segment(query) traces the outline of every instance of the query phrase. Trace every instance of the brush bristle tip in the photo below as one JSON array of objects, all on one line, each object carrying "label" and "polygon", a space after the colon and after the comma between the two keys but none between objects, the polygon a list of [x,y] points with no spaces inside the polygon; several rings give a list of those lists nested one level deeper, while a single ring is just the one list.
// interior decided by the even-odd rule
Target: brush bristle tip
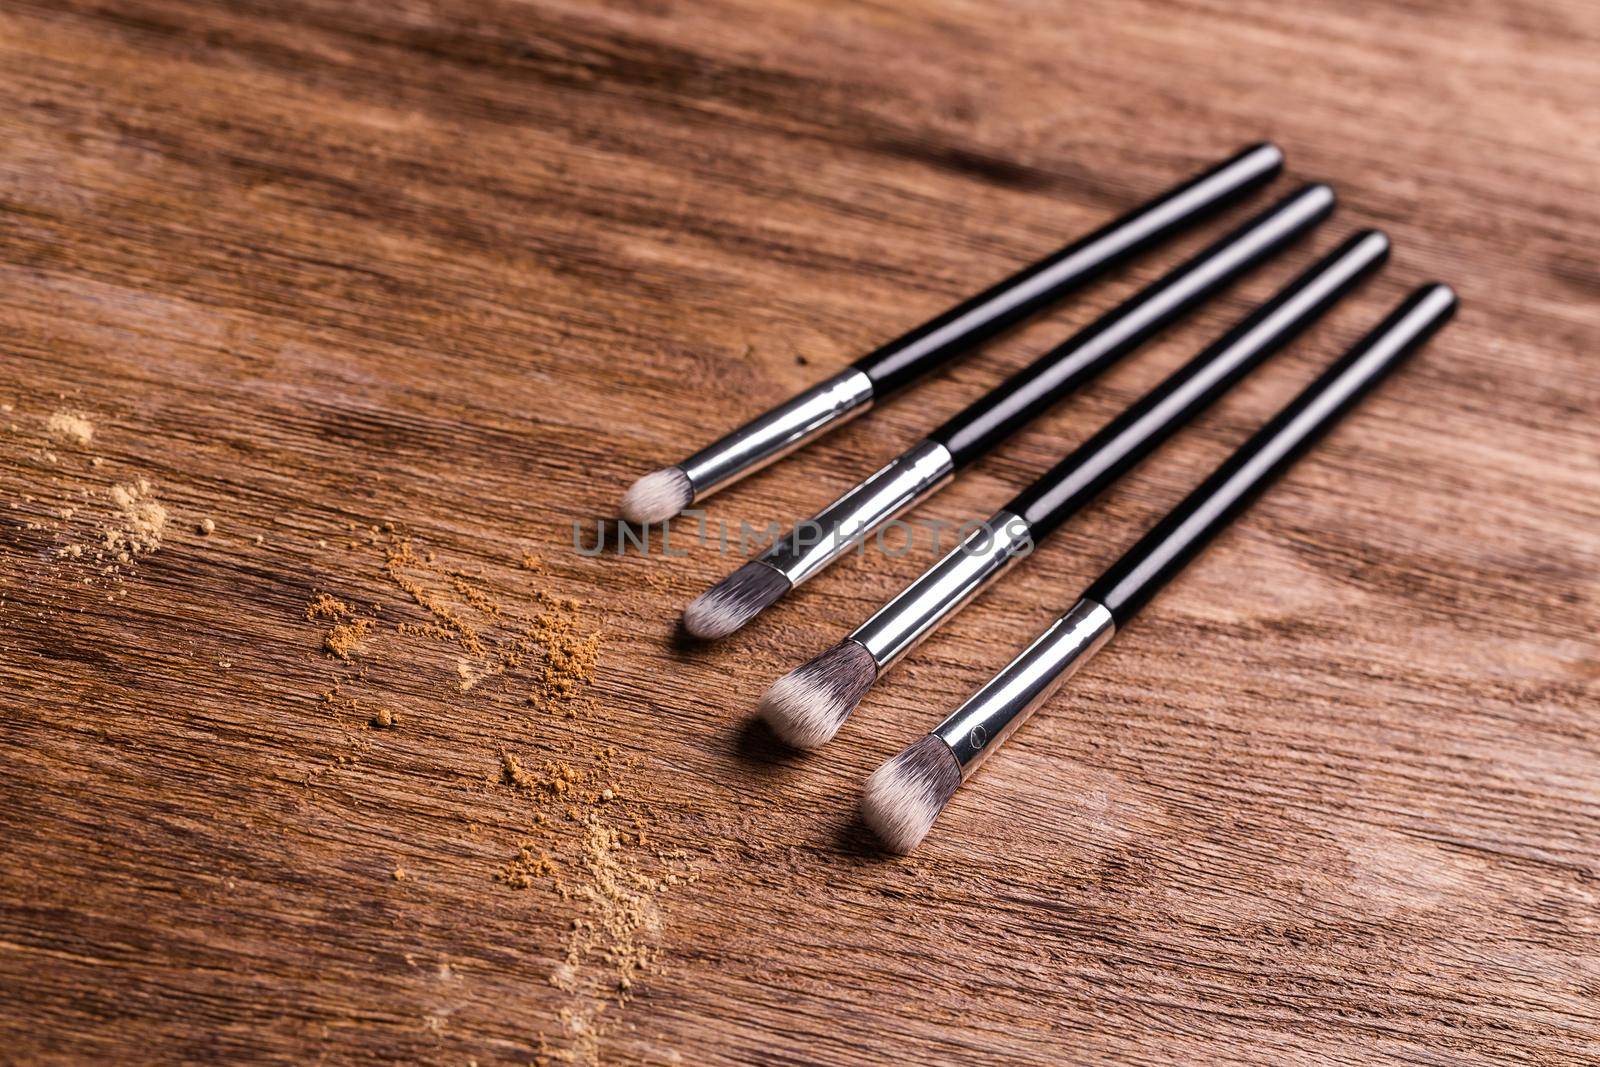
[{"label": "brush bristle tip", "polygon": [[845,640],[774,682],[764,696],[757,711],[779,740],[802,751],[818,748],[834,737],[876,679],[878,671],[876,662],[862,645],[852,640]]},{"label": "brush bristle tip", "polygon": [[623,519],[636,524],[649,524],[663,522],[675,516],[693,501],[693,488],[687,475],[679,467],[669,467],[646,474],[633,483],[623,496],[620,509]]},{"label": "brush bristle tip", "polygon": [[751,561],[694,599],[686,608],[683,617],[684,628],[694,637],[704,640],[717,640],[736,632],[789,591],[790,583],[781,572],[759,561]]},{"label": "brush bristle tip", "polygon": [[942,740],[930,734],[909,746],[877,769],[866,782],[860,804],[861,818],[888,850],[904,855],[912,852],[923,839],[961,783],[961,771],[954,754]]}]

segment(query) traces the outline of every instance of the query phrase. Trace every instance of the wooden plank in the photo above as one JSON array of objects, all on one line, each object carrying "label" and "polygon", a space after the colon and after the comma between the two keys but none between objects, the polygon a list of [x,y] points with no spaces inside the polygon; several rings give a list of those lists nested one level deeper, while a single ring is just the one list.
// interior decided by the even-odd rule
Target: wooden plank
[{"label": "wooden plank", "polygon": [[[1592,4],[1023,3],[380,3],[20,0],[0,10],[0,690],[1,694],[0,1031],[15,1062],[990,1062],[1591,1062],[1600,1056],[1597,890],[1600,496],[1595,70],[1600,24]],[[846,560],[721,648],[687,648],[674,635],[680,605],[738,562],[679,522],[673,555],[584,556],[573,545],[630,482],[966,294],[1238,146],[1268,136],[1287,149],[1291,180],[1330,180],[1343,198],[1334,223],[1044,419],[922,510],[946,521],[982,515],[1352,228],[1381,225],[1396,242],[1390,268],[910,657],[823,753],[788,757],[747,720],[766,683],[837,637],[927,564],[930,550]],[[1409,288],[1436,277],[1462,293],[1459,320],[1232,530],[959,795],[917,857],[887,861],[852,821],[860,778],[1003,662],[1148,523]],[[737,527],[805,515],[1009,371],[1213,235],[1187,237],[711,504],[709,518]],[[338,625],[354,627],[348,660],[324,648]]]}]

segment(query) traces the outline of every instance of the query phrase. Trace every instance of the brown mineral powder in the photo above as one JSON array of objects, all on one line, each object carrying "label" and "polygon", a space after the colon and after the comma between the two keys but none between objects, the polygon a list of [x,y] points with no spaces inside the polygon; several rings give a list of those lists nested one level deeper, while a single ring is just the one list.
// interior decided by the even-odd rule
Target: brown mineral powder
[{"label": "brown mineral powder", "polygon": [[95,427],[89,420],[81,415],[66,411],[58,411],[49,416],[46,426],[47,434],[59,442],[85,447],[92,442]]},{"label": "brown mineral powder", "polygon": [[340,623],[329,630],[324,639],[324,649],[343,660],[348,660],[372,625],[372,620],[364,617],[357,617],[348,622]]},{"label": "brown mineral powder", "polygon": [[134,555],[153,551],[160,546],[168,519],[168,513],[165,507],[155,499],[151,485],[146,479],[140,478],[134,482],[116,485],[110,490],[111,499],[117,510],[116,520],[103,531],[105,548],[114,552]]}]

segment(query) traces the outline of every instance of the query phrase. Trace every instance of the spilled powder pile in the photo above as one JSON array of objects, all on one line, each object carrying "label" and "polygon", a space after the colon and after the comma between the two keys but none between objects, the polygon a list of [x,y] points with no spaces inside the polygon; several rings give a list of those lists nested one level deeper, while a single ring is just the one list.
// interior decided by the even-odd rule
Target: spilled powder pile
[{"label": "spilled powder pile", "polygon": [[[31,531],[47,531],[57,540],[52,553],[58,562],[53,572],[59,575],[74,563],[95,565],[78,576],[85,585],[105,579],[115,586],[123,585],[122,572],[140,557],[157,551],[171,530],[170,515],[147,478],[138,477],[110,485],[87,472],[105,465],[105,458],[91,451],[98,438],[95,424],[84,413],[58,409],[42,419],[41,445],[63,448],[62,456],[46,446],[37,454],[45,466],[38,469],[47,481],[39,493],[14,493],[10,509],[31,511],[22,528]],[[126,588],[113,588],[107,597],[112,601],[128,594]],[[22,433],[19,423],[10,423],[11,432]],[[82,453],[69,457],[68,450]]]},{"label": "spilled powder pile", "polygon": [[348,660],[372,625],[372,620],[365,617],[359,617],[332,627],[324,637],[324,648],[341,659]]},{"label": "spilled powder pile", "polygon": [[541,710],[575,715],[581,690],[593,680],[600,648],[600,633],[582,633],[574,621],[577,602],[544,598],[545,606],[555,608],[537,616],[526,635],[544,650],[544,665],[529,700]]},{"label": "spilled powder pile", "polygon": [[85,448],[91,444],[94,434],[94,424],[80,414],[64,411],[57,411],[49,416],[46,425],[46,431],[50,437],[59,442]]},{"label": "spilled powder pile", "polygon": [[660,966],[664,923],[660,899],[670,888],[694,881],[698,876],[683,852],[643,853],[648,841],[645,815],[626,800],[622,783],[627,767],[615,761],[615,749],[598,750],[587,767],[575,768],[562,760],[549,760],[537,774],[509,754],[502,755],[502,781],[534,802],[531,823],[535,837],[522,841],[514,858],[497,875],[498,881],[517,890],[544,884],[578,912],[570,921],[561,959],[548,980],[570,998],[558,1015],[560,1030],[555,1040],[541,1032],[536,1065],[573,1064],[598,1067],[606,1038],[620,1021],[607,1008],[626,1006],[643,974]]},{"label": "spilled powder pile", "polygon": [[[572,716],[593,705],[581,692],[593,680],[601,641],[599,630],[588,630],[581,624],[580,605],[576,599],[557,597],[536,589],[526,594],[532,610],[502,601],[480,578],[440,564],[432,553],[419,554],[410,539],[388,531],[371,530],[367,542],[382,551],[382,572],[394,586],[427,614],[423,622],[398,624],[398,633],[456,643],[464,654],[455,664],[457,688],[468,693],[488,679],[500,676],[524,677],[531,657],[539,663],[529,683],[528,699],[537,709]],[[527,570],[533,557],[524,555],[522,566]]]},{"label": "spilled powder pile", "polygon": [[497,874],[496,879],[515,890],[543,885],[579,911],[570,921],[561,961],[550,977],[551,984],[569,994],[571,1006],[560,1014],[562,1043],[552,1047],[550,1036],[540,1034],[541,1063],[596,1064],[605,1037],[617,1023],[604,1009],[627,1004],[641,975],[659,965],[664,920],[659,899],[671,888],[694,881],[697,875],[683,852],[644,853],[649,841],[645,811],[627,800],[624,782],[634,763],[618,759],[614,746],[588,750],[589,759],[576,765],[564,759],[546,759],[538,768],[508,752],[501,752],[500,783],[531,801],[530,837],[520,842],[515,856]]},{"label": "spilled powder pile", "polygon": [[348,661],[362,639],[373,626],[375,620],[366,616],[358,616],[349,605],[327,593],[319,593],[308,605],[305,612],[307,620],[330,620],[334,623],[324,635],[322,646],[324,650],[342,660]]},{"label": "spilled powder pile", "polygon": [[306,618],[310,620],[325,619],[335,619],[343,617],[349,614],[351,610],[347,604],[327,593],[318,593],[306,607]]},{"label": "spilled powder pile", "polygon": [[168,510],[156,499],[149,481],[141,477],[134,482],[113,486],[109,494],[117,513],[102,531],[104,548],[115,555],[119,562],[128,562],[132,556],[155,551],[160,546],[168,520]]},{"label": "spilled powder pile", "polygon": [[[550,1036],[538,1035],[540,1063],[599,1064],[606,1036],[619,1022],[615,1009],[626,1005],[645,973],[660,964],[663,922],[660,898],[669,888],[694,879],[685,854],[649,851],[648,810],[627,795],[632,761],[620,760],[613,746],[577,740],[598,707],[590,691],[602,651],[602,634],[586,622],[578,600],[516,585],[546,570],[545,562],[528,552],[492,580],[449,565],[411,538],[387,526],[352,532],[346,546],[371,568],[340,568],[349,579],[388,586],[396,601],[361,609],[331,593],[321,593],[305,607],[306,620],[323,625],[322,651],[343,664],[356,646],[343,644],[343,627],[357,627],[349,636],[363,642],[361,664],[345,667],[321,700],[350,730],[352,753],[339,756],[330,769],[346,770],[398,720],[389,709],[393,695],[378,690],[373,677],[433,664],[442,699],[473,702],[483,716],[512,696],[523,709],[501,736],[538,754],[520,755],[500,747],[484,755],[494,763],[487,782],[512,794],[517,821],[505,860],[485,873],[508,891],[541,895],[538,911],[569,916],[563,940],[548,951],[558,961],[548,981],[566,997]],[[406,715],[407,731],[428,729],[426,710],[414,707]],[[560,736],[543,728],[557,719],[567,724]],[[508,581],[506,570],[520,570],[525,577]]]},{"label": "spilled powder pile", "polygon": [[572,892],[586,904],[586,917],[574,920],[563,969],[556,975],[556,984],[573,990],[575,970],[592,954],[602,957],[614,973],[617,990],[626,995],[639,972],[648,968],[658,959],[661,918],[655,899],[668,884],[677,884],[678,876],[670,875],[663,879],[647,876],[626,861],[624,837],[592,813],[583,819],[584,836],[581,860],[587,879]]}]

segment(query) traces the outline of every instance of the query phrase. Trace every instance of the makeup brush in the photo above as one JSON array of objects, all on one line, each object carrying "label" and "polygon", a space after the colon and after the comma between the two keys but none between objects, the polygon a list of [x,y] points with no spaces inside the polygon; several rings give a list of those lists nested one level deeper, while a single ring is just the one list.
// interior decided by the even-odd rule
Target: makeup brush
[{"label": "makeup brush", "polygon": [[1432,284],[1419,289],[1256,433],[1091,586],[1076,605],[932,731],[883,764],[867,779],[861,801],[862,818],[889,850],[905,854],[917,846],[958,787],[1069,677],[1269,485],[1399,364],[1444,325],[1456,308],[1456,295],[1444,284]]},{"label": "makeup brush", "polygon": [[659,522],[797,448],[1030,315],[1269,182],[1283,167],[1283,154],[1275,145],[1264,143],[1245,148],[1231,158],[1033,264],[856,361],[849,368],[763,414],[676,465],[643,476],[624,494],[621,517],[639,524]]},{"label": "makeup brush", "polygon": [[763,553],[695,599],[684,612],[684,626],[695,638],[712,639],[727,636],[865,538],[876,527],[945,486],[959,470],[984,455],[1059,400],[1078,389],[1251,268],[1260,265],[1325,218],[1333,208],[1335,196],[1327,185],[1306,185],[1195,256],[1000,384],[809,520],[802,522]]},{"label": "makeup brush", "polygon": [[1110,422],[973,531],[959,545],[839,643],[776,681],[763,697],[758,713],[784,742],[801,749],[818,748],[838,731],[870,686],[935,629],[1136,464],[1251,371],[1301,333],[1386,260],[1390,243],[1383,234],[1369,229],[1351,237]]}]

